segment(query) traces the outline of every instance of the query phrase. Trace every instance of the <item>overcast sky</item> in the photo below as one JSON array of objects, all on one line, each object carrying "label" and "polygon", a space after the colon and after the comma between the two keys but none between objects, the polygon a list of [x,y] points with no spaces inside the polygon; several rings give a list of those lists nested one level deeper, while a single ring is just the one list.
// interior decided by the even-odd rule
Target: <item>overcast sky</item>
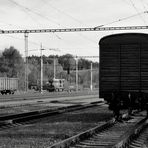
[{"label": "overcast sky", "polygon": [[[94,27],[106,24],[104,27],[111,26],[119,26],[142,25],[148,25],[148,13],[145,12],[148,10],[148,0],[76,0],[13,0],[0,0],[0,29],[4,30],[15,29],[34,29],[57,28],[62,28],[85,27]],[[54,54],[58,54],[60,55],[68,53],[75,55],[82,56],[97,56],[99,52],[98,43],[100,39],[104,36],[116,33],[125,32],[143,32],[147,33],[147,30],[140,30],[136,31],[120,31],[92,32],[84,32],[62,33],[47,33],[33,34],[29,34],[29,55],[39,55],[40,53],[39,49],[42,42],[43,47],[47,49],[50,48],[58,48],[60,51],[57,52],[48,50],[43,51],[43,54],[47,55]],[[0,50],[13,46],[18,49],[24,57],[24,34],[11,34],[9,35],[0,35]]]}]

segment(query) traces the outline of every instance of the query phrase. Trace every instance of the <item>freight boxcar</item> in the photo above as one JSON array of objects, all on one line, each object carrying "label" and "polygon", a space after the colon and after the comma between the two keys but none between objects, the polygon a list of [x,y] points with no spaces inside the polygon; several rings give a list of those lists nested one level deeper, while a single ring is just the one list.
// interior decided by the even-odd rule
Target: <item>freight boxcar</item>
[{"label": "freight boxcar", "polygon": [[145,100],[147,96],[148,92],[148,34],[138,33],[125,33],[123,34],[118,34],[107,36],[102,38],[99,43],[100,49],[100,60],[99,91],[99,96],[103,98],[109,102],[110,100],[113,96],[113,94],[119,94],[120,98],[122,101],[122,103],[128,105],[128,103],[127,103],[130,98],[134,98],[136,103],[136,100],[141,99]]},{"label": "freight boxcar", "polygon": [[2,95],[5,94],[14,94],[15,91],[18,90],[18,78],[12,78],[4,77],[0,77],[0,92]]}]

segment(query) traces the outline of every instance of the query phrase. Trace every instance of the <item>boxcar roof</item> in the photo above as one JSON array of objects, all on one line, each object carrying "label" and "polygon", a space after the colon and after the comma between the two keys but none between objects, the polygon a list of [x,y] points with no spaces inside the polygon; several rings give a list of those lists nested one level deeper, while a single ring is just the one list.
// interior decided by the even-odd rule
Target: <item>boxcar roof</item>
[{"label": "boxcar roof", "polygon": [[140,33],[124,33],[120,34],[116,34],[103,37],[99,42],[99,45],[106,44],[128,44],[128,43],[130,44],[135,43],[133,44],[138,43],[147,43],[148,45],[148,34]]}]

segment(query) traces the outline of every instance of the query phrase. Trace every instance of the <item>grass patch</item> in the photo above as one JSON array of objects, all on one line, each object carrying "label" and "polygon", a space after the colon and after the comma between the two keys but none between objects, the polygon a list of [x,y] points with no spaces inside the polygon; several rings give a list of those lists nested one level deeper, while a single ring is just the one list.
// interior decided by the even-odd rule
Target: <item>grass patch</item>
[{"label": "grass patch", "polygon": [[96,107],[95,109],[89,108],[91,109],[85,109],[82,111],[78,111],[66,113],[65,114],[54,117],[50,117],[38,120],[38,122],[18,127],[16,127],[12,129],[8,129],[0,132],[0,147],[9,148],[15,147],[16,148],[20,148],[20,145],[22,145],[26,148],[42,148],[47,147],[53,144],[77,134],[86,130],[90,129],[90,128],[102,123],[109,118],[110,118],[111,114],[107,109],[107,108]]}]

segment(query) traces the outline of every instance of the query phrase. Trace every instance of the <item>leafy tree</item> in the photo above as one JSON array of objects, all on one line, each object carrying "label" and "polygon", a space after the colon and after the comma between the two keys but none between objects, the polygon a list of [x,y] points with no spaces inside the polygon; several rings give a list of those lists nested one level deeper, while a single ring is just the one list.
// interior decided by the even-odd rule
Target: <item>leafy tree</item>
[{"label": "leafy tree", "polygon": [[58,60],[59,62],[62,66],[64,70],[71,70],[75,69],[75,61],[74,57],[70,54],[65,54],[67,55],[60,56]]},{"label": "leafy tree", "polygon": [[[52,63],[50,64],[48,63],[44,64],[44,73],[43,73],[45,78],[48,79],[48,80],[53,78],[54,76],[54,56],[52,59]],[[57,59],[55,57],[55,68],[56,78],[59,74],[60,73],[63,71],[63,67],[59,64]]]},{"label": "leafy tree", "polygon": [[78,63],[79,69],[90,69],[91,65],[91,61],[89,61],[85,59],[81,58],[82,59],[79,59]]},{"label": "leafy tree", "polygon": [[40,78],[40,57],[34,56],[30,56],[32,57],[28,57],[28,76],[29,88],[31,87],[29,86],[36,85],[37,85]]},{"label": "leafy tree", "polygon": [[24,62],[22,57],[18,50],[16,49],[12,46],[10,48],[6,48],[1,54],[0,59],[1,62],[0,67],[0,76],[15,77],[19,78],[19,88],[22,89],[24,84]]},{"label": "leafy tree", "polygon": [[[29,73],[28,77],[29,83],[29,88],[32,85],[36,85],[40,83],[40,79],[41,65],[40,57],[34,56],[30,56],[32,57],[28,57],[29,64],[28,68],[29,66]],[[43,57],[43,80],[47,82],[48,80],[53,78],[54,74],[53,75],[54,69],[54,65],[53,58],[54,60],[54,55],[52,55],[48,57],[44,56]],[[63,70],[62,66],[58,63],[57,59],[55,64],[56,66],[56,76],[59,76],[59,73],[63,71]]]},{"label": "leafy tree", "polygon": [[19,73],[23,66],[23,60],[18,50],[11,46],[10,48],[6,48],[2,54],[1,58],[1,62],[4,64],[1,64],[0,71],[1,73],[5,73],[6,76],[11,77],[17,77]]},{"label": "leafy tree", "polygon": [[67,70],[68,68],[72,69],[75,61],[74,60],[73,56],[71,54],[67,54],[65,55],[64,55],[60,57],[59,58],[58,60],[59,62],[62,66],[64,70]]}]

